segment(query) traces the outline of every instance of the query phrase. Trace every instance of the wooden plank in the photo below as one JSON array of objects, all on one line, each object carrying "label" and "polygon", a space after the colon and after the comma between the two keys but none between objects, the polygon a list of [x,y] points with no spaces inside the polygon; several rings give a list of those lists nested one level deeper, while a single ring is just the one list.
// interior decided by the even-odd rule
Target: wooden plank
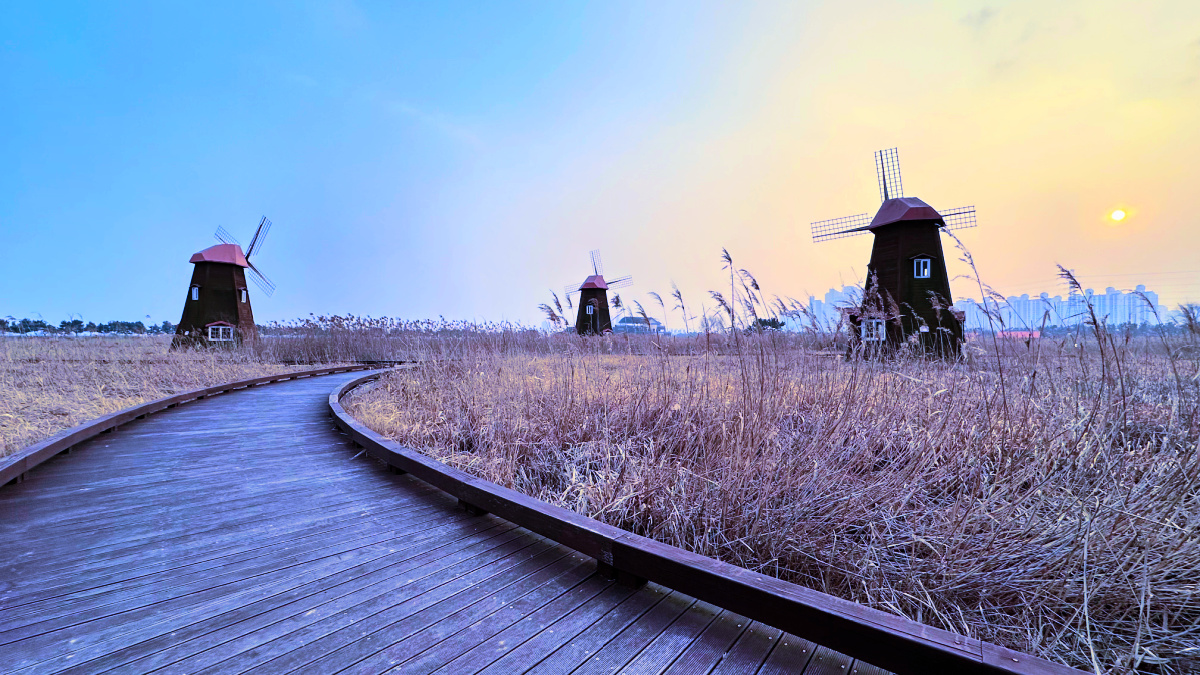
[{"label": "wooden plank", "polygon": [[609,585],[606,589],[586,603],[550,625],[479,672],[478,675],[497,675],[503,673],[521,672],[531,664],[540,662],[567,643],[578,639],[580,634],[634,594],[635,589],[619,583]]},{"label": "wooden plank", "polygon": [[387,552],[388,543],[361,548],[341,554],[314,561],[308,565],[288,568],[203,593],[198,593],[169,601],[133,608],[121,614],[105,616],[84,627],[32,637],[17,645],[16,651],[0,647],[0,653],[12,668],[31,666],[54,656],[61,652],[64,645],[83,647],[114,638],[139,626],[158,621],[159,617],[180,614],[194,616],[208,607],[212,610],[273,595],[273,589],[295,578],[307,580],[324,576],[347,565],[353,565],[373,559]]},{"label": "wooden plank", "polygon": [[580,666],[579,671],[585,673],[616,673],[634,658],[663,631],[688,610],[696,600],[692,598],[673,592],[636,621],[629,625]]},{"label": "wooden plank", "polygon": [[[130,540],[122,540],[85,548],[81,547],[72,555],[48,552],[43,549],[26,550],[19,555],[25,561],[9,563],[6,567],[7,573],[21,582],[14,587],[36,586],[46,579],[62,575],[81,574],[103,563],[95,562],[107,560],[117,561],[122,557],[140,554],[146,560],[168,555],[170,550],[191,545],[213,545],[243,538],[247,535],[246,529],[262,522],[260,515],[227,522],[214,527],[189,533],[185,530],[178,532],[162,532]],[[331,516],[346,519],[366,518],[377,512],[373,505],[365,505],[360,501],[348,501],[342,504],[301,510],[278,517],[277,522],[283,525],[293,522],[309,522],[321,516]],[[54,560],[62,560],[62,565],[54,565]]]},{"label": "wooden plank", "polygon": [[40,615],[24,615],[0,620],[0,645],[22,640],[35,640],[83,624],[116,617],[123,619],[134,613],[143,613],[143,608],[156,607],[155,611],[167,610],[171,607],[186,605],[204,598],[218,597],[227,591],[225,586],[253,581],[264,575],[277,574],[285,570],[329,558],[333,558],[365,548],[390,542],[395,539],[394,532],[351,533],[348,537],[332,536],[317,543],[315,547],[277,560],[257,561],[251,566],[238,566],[216,575],[203,575],[168,581],[146,587],[118,588],[95,598],[84,598],[80,601],[63,603]]},{"label": "wooden plank", "polygon": [[707,603],[697,602],[668,627],[638,654],[632,661],[618,672],[629,675],[659,675],[687,650],[720,613],[720,609]]},{"label": "wooden plank", "polygon": [[893,675],[883,669],[860,661],[855,661],[850,668],[850,675]]},{"label": "wooden plank", "polygon": [[849,671],[853,659],[843,654],[834,651],[824,646],[819,646],[803,671],[803,675],[846,675]]},{"label": "wooden plank", "polygon": [[728,653],[710,672],[714,675],[738,675],[746,673],[755,673],[768,656],[782,634],[782,631],[758,622],[751,622]]},{"label": "wooden plank", "polygon": [[148,672],[225,644],[293,616],[305,615],[317,608],[326,607],[365,586],[400,577],[468,546],[511,530],[511,524],[487,523],[484,518],[461,522],[455,530],[433,531],[430,537],[411,540],[410,545],[351,566],[327,570],[328,574],[308,574],[265,589],[260,598],[247,597],[241,605],[230,598],[177,615],[66,655],[80,666],[66,672],[90,673],[128,664],[130,672]]},{"label": "wooden plank", "polygon": [[460,580],[465,584],[476,583],[489,577],[500,569],[525,560],[549,547],[549,543],[514,529],[510,538],[490,547],[474,547],[452,557],[447,564],[428,566],[418,578],[413,579],[392,593],[374,597],[366,601],[247,649],[239,644],[239,651],[231,657],[214,664],[208,658],[209,668],[196,669],[197,663],[193,658],[179,664],[179,672],[204,673],[240,672],[258,666],[267,672],[285,672],[302,666],[398,620],[415,610],[413,603],[401,606],[405,600],[418,597],[450,581]]},{"label": "wooden plank", "polygon": [[[403,618],[305,665],[305,670],[312,672],[337,672],[341,675],[360,673],[381,673],[420,654],[427,649],[457,634],[466,627],[530,593],[543,595],[547,589],[586,578],[590,573],[591,565],[580,556],[546,543],[548,549],[535,560],[492,577],[487,583],[464,588],[455,582],[454,593]],[[546,560],[553,561],[537,569]]]},{"label": "wooden plank", "polygon": [[[31,470],[38,465],[70,447],[107,430],[132,421],[140,417],[200,396],[218,393],[234,388],[280,381],[293,378],[294,374],[262,377],[228,383],[164,398],[111,414],[61,432],[50,438],[26,448],[0,460],[0,486]],[[329,374],[354,370],[365,370],[365,367],[334,367],[308,370],[303,372],[311,374]]]},{"label": "wooden plank", "polygon": [[741,616],[722,610],[699,637],[664,671],[668,675],[705,675],[710,672],[743,633],[750,621]]},{"label": "wooden plank", "polygon": [[670,592],[656,586],[648,586],[640,589],[569,642],[555,650],[548,656],[536,664],[528,673],[540,675],[553,675],[566,672],[571,672],[594,655],[609,642],[667,597]]},{"label": "wooden plank", "polygon": [[[88,565],[76,566],[59,574],[49,571],[38,578],[29,578],[0,594],[0,609],[9,609],[34,601],[96,587],[110,578],[136,579],[144,575],[265,548],[278,542],[302,539],[318,533],[352,527],[360,519],[344,517],[349,514],[362,514],[362,509],[334,509],[327,512],[307,514],[305,518],[279,518],[262,531],[241,529],[216,537],[155,542],[155,549],[149,552],[144,545],[132,551],[123,550],[112,552]],[[431,504],[423,507],[412,507],[409,518],[422,519],[445,508]]]},{"label": "wooden plank", "polygon": [[[759,670],[757,675],[782,675],[803,673],[817,650],[817,645],[807,640],[785,633],[777,637],[775,646]],[[838,675],[846,675],[846,671],[842,670]]]},{"label": "wooden plank", "polygon": [[421,654],[415,661],[421,670],[436,664],[441,665],[434,672],[448,675],[467,672],[474,673],[495,661],[560,620],[598,597],[616,582],[591,574],[574,586],[565,583],[545,594],[548,598],[527,594],[511,604],[482,619],[454,636]]},{"label": "wooden plank", "polygon": [[[141,568],[116,570],[104,576],[89,578],[74,586],[59,586],[37,596],[21,598],[21,604],[14,603],[6,612],[8,619],[31,613],[41,617],[46,617],[46,604],[51,602],[56,609],[73,602],[101,603],[107,593],[130,590],[153,585],[157,592],[168,583],[178,584],[191,577],[208,578],[215,569],[224,574],[246,565],[269,559],[274,563],[294,555],[312,550],[316,542],[326,538],[356,532],[362,535],[377,534],[381,528],[375,523],[343,523],[338,526],[318,529],[299,537],[284,537],[275,542],[222,555],[190,560],[178,554],[152,569]],[[432,528],[459,520],[450,514],[440,510],[430,513],[414,514],[414,520],[406,530],[396,531],[397,536],[413,533],[419,528]],[[251,532],[248,540],[255,541]]]}]

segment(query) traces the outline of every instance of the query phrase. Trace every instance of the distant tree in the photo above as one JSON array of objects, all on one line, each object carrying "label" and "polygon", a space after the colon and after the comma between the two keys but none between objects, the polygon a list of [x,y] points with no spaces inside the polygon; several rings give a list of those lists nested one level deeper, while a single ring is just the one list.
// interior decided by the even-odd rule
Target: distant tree
[{"label": "distant tree", "polygon": [[74,320],[60,322],[59,330],[63,332],[78,333],[84,331],[84,322],[80,319],[72,319]]},{"label": "distant tree", "polygon": [[751,330],[761,332],[767,330],[782,330],[785,325],[783,321],[777,318],[757,318],[751,326]]},{"label": "distant tree", "polygon": [[42,320],[31,320],[26,318],[20,320],[17,326],[17,332],[23,333],[42,332],[55,332],[54,327]]}]

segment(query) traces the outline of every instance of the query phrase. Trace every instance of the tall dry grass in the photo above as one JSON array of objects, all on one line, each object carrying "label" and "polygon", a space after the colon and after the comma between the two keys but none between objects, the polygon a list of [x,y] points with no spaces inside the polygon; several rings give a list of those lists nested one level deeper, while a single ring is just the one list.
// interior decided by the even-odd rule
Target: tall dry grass
[{"label": "tall dry grass", "polygon": [[843,361],[778,333],[710,335],[693,338],[571,338],[549,344],[550,354],[463,349],[454,360],[396,373],[347,400],[351,413],[393,439],[487,479],[637,533],[923,622],[1099,672],[1184,673],[1200,669],[1200,453],[1200,380],[1195,337],[1125,338],[1094,329],[1058,340],[970,342],[964,362],[944,363],[902,354],[885,361]]},{"label": "tall dry grass", "polygon": [[85,421],[164,396],[235,380],[257,377],[287,371],[290,367],[262,362],[246,351],[212,350],[169,352],[171,337],[0,337],[0,457]]}]

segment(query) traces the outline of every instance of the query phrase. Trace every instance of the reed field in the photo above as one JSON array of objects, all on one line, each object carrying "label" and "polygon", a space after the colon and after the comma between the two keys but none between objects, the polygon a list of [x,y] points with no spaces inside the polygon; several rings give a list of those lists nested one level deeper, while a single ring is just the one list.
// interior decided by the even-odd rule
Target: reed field
[{"label": "reed field", "polygon": [[241,379],[245,379],[287,371],[290,367],[261,361],[255,355],[241,351],[213,350],[169,351],[171,335],[148,337],[0,337],[0,457],[91,419],[172,394]]},{"label": "reed field", "polygon": [[929,624],[1101,673],[1186,673],[1200,670],[1200,374],[1196,334],[1131,337],[1106,331],[1100,323],[1061,338],[1022,341],[972,337],[960,362],[941,362],[902,353],[884,360],[843,360],[835,341],[773,331],[711,334],[689,337],[544,335],[537,348],[499,350],[496,343],[456,344],[454,358],[390,374],[344,401],[351,413],[378,432],[467,472],[636,533]]}]

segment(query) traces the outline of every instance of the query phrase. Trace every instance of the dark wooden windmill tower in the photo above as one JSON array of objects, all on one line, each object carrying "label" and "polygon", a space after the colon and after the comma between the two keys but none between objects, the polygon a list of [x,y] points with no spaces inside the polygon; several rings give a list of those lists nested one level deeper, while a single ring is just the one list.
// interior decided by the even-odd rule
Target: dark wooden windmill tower
[{"label": "dark wooden windmill tower", "polygon": [[247,284],[246,268],[259,288],[268,298],[276,288],[249,260],[260,250],[273,223],[263,216],[245,253],[239,244],[220,226],[215,235],[221,243],[194,254],[190,260],[194,267],[182,314],[171,348],[206,345],[213,346],[235,345],[255,340],[257,335]]},{"label": "dark wooden windmill tower", "polygon": [[627,275],[607,282],[603,276],[603,267],[599,250],[592,250],[590,254],[593,267],[593,274],[588,276],[582,284],[566,286],[565,291],[568,297],[572,294],[579,293],[577,318],[575,327],[579,335],[592,335],[613,331],[607,295],[607,290],[625,287],[632,283],[632,277]]},{"label": "dark wooden windmill tower", "polygon": [[818,242],[871,232],[875,236],[862,305],[844,311],[852,328],[851,341],[873,351],[886,351],[907,342],[919,344],[926,352],[946,356],[957,356],[963,339],[962,314],[951,309],[952,297],[939,231],[969,228],[976,225],[974,206],[961,207],[940,212],[918,198],[904,197],[897,148],[891,148],[874,154],[882,203],[873,218],[867,213],[812,223],[813,241]]}]

